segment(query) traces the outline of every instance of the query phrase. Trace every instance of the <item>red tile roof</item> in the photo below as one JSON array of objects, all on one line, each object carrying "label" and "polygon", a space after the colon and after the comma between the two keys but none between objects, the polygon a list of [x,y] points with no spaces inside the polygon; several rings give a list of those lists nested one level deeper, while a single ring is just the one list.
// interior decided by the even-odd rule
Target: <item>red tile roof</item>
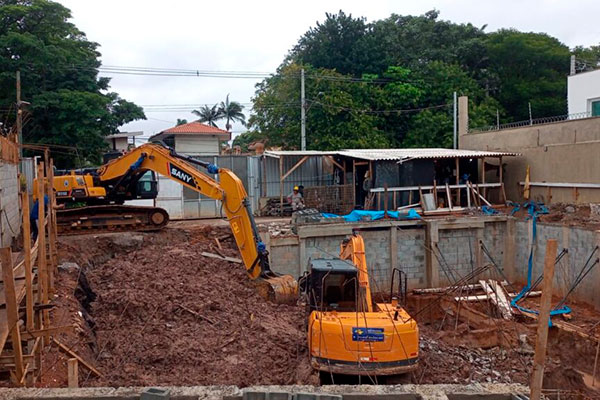
[{"label": "red tile roof", "polygon": [[219,128],[210,126],[196,121],[176,126],[163,131],[160,133],[177,134],[198,134],[221,135],[228,134],[230,133]]}]

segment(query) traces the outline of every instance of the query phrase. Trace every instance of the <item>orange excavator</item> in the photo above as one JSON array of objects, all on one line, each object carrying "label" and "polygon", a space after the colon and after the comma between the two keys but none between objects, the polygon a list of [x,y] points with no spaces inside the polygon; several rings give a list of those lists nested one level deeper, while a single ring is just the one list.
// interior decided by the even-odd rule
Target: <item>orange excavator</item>
[{"label": "orange excavator", "polygon": [[300,287],[309,310],[308,325],[308,341],[311,365],[314,369],[326,374],[385,376],[404,374],[417,368],[419,345],[419,333],[416,321],[399,305],[397,296],[392,293],[391,303],[375,303],[372,299],[363,238],[356,231],[341,243],[340,257],[336,259],[312,259],[308,273],[300,279]]},{"label": "orange excavator", "polygon": [[[62,210],[57,213],[58,231],[69,232],[136,230],[154,230],[162,228],[168,221],[168,214],[162,208],[129,206],[122,205],[124,200],[138,197],[140,184],[148,173],[157,173],[174,180],[188,188],[216,200],[220,200],[248,275],[257,285],[259,292],[263,297],[282,303],[293,301],[297,298],[297,282],[291,275],[280,275],[271,270],[267,251],[255,223],[246,191],[240,179],[228,169],[180,155],[169,148],[158,144],[151,143],[142,145],[96,169],[77,171],[54,177],[53,186],[59,203],[82,203],[87,206]],[[208,173],[218,175],[218,181],[199,171],[199,167],[206,169]]]}]

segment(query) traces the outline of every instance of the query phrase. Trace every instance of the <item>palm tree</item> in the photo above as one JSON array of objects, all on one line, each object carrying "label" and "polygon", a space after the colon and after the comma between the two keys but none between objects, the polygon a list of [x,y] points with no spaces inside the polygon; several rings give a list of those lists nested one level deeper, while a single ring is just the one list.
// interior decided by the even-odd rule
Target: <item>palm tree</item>
[{"label": "palm tree", "polygon": [[213,105],[215,106],[209,107],[205,105],[198,110],[193,110],[192,113],[200,118],[197,121],[206,123],[211,126],[218,127],[215,122],[223,118],[221,111],[217,104]]},{"label": "palm tree", "polygon": [[227,94],[225,102],[221,102],[219,109],[222,118],[226,119],[226,130],[231,131],[232,126],[229,122],[239,122],[243,125],[245,125],[245,116],[242,111],[244,107],[238,102],[234,101],[230,102],[229,99],[229,94]]}]

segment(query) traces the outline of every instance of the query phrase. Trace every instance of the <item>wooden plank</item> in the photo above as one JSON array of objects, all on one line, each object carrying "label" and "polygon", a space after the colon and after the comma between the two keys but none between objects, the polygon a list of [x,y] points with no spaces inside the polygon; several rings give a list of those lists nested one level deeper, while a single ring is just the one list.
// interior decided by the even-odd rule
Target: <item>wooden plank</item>
[{"label": "wooden plank", "polygon": [[[485,197],[480,194],[478,190],[474,189],[474,193],[487,205],[491,207],[492,205],[489,201],[485,199]],[[479,185],[478,186],[479,188]]]},{"label": "wooden plank", "polygon": [[[454,297],[455,301],[465,301],[469,302],[480,301],[484,301],[488,299],[487,293],[483,295],[458,296]],[[537,297],[541,296],[542,291],[536,291],[529,293],[527,297]],[[509,293],[509,297],[513,298],[517,296],[517,293]]]},{"label": "wooden plank", "polygon": [[206,252],[202,252],[201,255],[206,257],[218,259],[230,262],[241,264],[242,262],[242,260],[237,258],[229,257],[223,257],[219,255],[212,253]]},{"label": "wooden plank", "polygon": [[[44,164],[42,161],[38,166],[38,185],[37,189],[38,199],[38,256],[37,260],[38,268],[38,289],[39,303],[44,304],[48,304],[49,300],[48,285],[47,261],[45,228],[45,216],[44,185]],[[43,310],[42,313],[44,326],[49,326],[49,310]]]},{"label": "wooden plank", "polygon": [[511,320],[513,319],[513,315],[512,308],[503,287],[497,281],[493,280],[488,280],[489,285],[493,291],[497,299],[499,309],[504,319]]},{"label": "wooden plank", "polygon": [[452,205],[451,194],[450,189],[448,184],[446,182],[445,188],[446,186],[446,194],[448,203],[448,207],[452,212]]},{"label": "wooden plank", "polygon": [[[528,185],[531,186],[545,187],[562,188],[570,188],[591,189],[600,189],[600,183],[572,183],[550,182],[529,182]],[[525,187],[526,182],[522,181],[518,184]]]},{"label": "wooden plank", "polygon": [[10,332],[14,356],[15,368],[15,383],[20,384],[25,373],[23,354],[21,344],[20,330],[18,325],[19,319],[18,311],[17,296],[13,272],[13,263],[11,251],[9,247],[0,249],[0,260],[2,267],[4,292],[6,308],[7,322]]},{"label": "wooden plank", "polygon": [[72,325],[65,325],[63,326],[51,327],[38,330],[33,330],[29,331],[29,330],[22,332],[22,340],[28,340],[35,339],[39,337],[44,336],[51,334],[56,334],[60,333],[71,332],[76,328]]},{"label": "wooden plank", "polygon": [[53,220],[54,218],[54,195],[51,168],[51,160],[47,159],[46,168],[46,176],[47,178],[45,182],[46,195],[48,196],[48,210],[46,211],[47,219],[46,227],[48,242],[48,256],[49,264],[47,269],[48,273],[48,288],[50,296],[54,294],[54,283],[55,269],[58,266],[54,264],[55,259],[54,254],[54,248],[53,243],[55,244],[54,232],[53,228],[54,224]]},{"label": "wooden plank", "polygon": [[[459,159],[458,156],[455,160],[456,174],[456,185],[459,185],[460,183],[460,178],[459,163]],[[459,187],[457,190],[457,203],[459,207],[461,204],[461,190]]]},{"label": "wooden plank", "polygon": [[68,361],[68,388],[75,388],[79,387],[78,370],[78,362],[77,358],[70,358]]},{"label": "wooden plank", "polygon": [[33,279],[31,253],[31,243],[30,220],[29,199],[27,191],[27,187],[21,194],[22,210],[22,225],[23,243],[24,263],[26,282],[26,326],[27,330],[34,330],[34,317],[33,306],[34,302],[33,293]]},{"label": "wooden plank", "polygon": [[541,399],[541,394],[546,356],[546,351],[553,286],[554,278],[554,267],[557,248],[557,242],[554,238],[546,241],[546,250],[544,262],[542,297],[540,307],[533,369],[530,386],[531,390],[530,395],[530,399],[535,400]]},{"label": "wooden plank", "polygon": [[74,358],[86,368],[90,371],[95,375],[99,377],[102,377],[102,375],[99,371],[68,347],[56,339],[54,338],[51,340],[56,344],[58,345],[59,349]]},{"label": "wooden plank", "polygon": [[[400,192],[411,191],[415,191],[419,189],[425,190],[444,191],[446,186],[428,185],[430,186],[413,186],[393,187],[389,187],[387,190],[391,192],[396,191]],[[500,188],[502,183],[486,183],[484,184],[479,184],[479,187],[484,188]],[[463,189],[468,188],[467,184],[463,184],[457,185],[453,184],[449,184],[449,189],[457,189],[459,188]],[[369,189],[371,192],[375,193],[384,191],[383,187]]]},{"label": "wooden plank", "polygon": [[304,156],[281,177],[282,182],[284,180],[299,167],[310,157],[308,156]]},{"label": "wooden plank", "polygon": [[[497,293],[489,283],[484,280],[478,280],[485,293],[492,303],[497,307],[501,314],[503,318],[508,320],[512,319],[512,313],[510,310],[510,305],[508,302],[506,305],[500,301]],[[509,307],[508,311],[504,306],[508,306]]]}]

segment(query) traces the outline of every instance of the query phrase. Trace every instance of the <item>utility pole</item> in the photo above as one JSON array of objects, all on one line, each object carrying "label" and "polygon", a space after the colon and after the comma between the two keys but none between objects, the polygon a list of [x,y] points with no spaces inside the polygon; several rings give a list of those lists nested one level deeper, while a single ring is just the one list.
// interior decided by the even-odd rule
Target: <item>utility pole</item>
[{"label": "utility pole", "polygon": [[497,130],[499,130],[499,112],[498,108],[496,114]]},{"label": "utility pole", "polygon": [[453,149],[457,149],[457,93],[456,90],[453,94]]},{"label": "utility pole", "polygon": [[301,69],[301,149],[302,151],[306,150],[306,109],[305,88],[305,80],[304,69]]},{"label": "utility pole", "polygon": [[532,117],[531,104],[532,103],[528,102],[529,114],[530,125],[533,125],[532,121]]},{"label": "utility pole", "polygon": [[[17,110],[16,119],[18,143],[20,145],[22,145],[23,141],[22,132],[22,124],[21,91],[21,82],[20,71],[16,71],[16,100]],[[20,159],[22,156],[22,146],[19,147],[19,153]]]},{"label": "utility pole", "polygon": [[575,55],[571,55],[570,62],[570,75],[575,75],[576,73],[576,57]]}]

